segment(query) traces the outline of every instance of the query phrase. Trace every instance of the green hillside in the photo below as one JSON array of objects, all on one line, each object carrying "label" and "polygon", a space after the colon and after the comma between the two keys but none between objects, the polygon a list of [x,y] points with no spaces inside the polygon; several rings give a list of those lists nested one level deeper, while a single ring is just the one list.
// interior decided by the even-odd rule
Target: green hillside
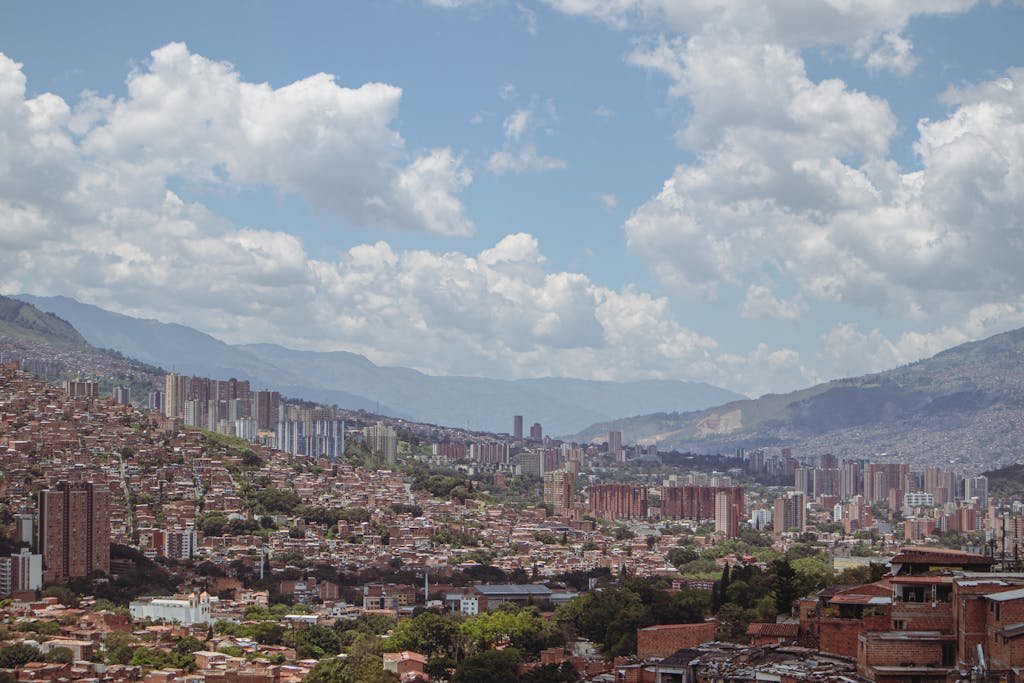
[{"label": "green hillside", "polygon": [[71,324],[53,314],[43,312],[34,306],[8,297],[0,296],[0,337],[8,337],[29,341],[50,343],[58,346],[81,347],[89,347],[88,343]]},{"label": "green hillside", "polygon": [[786,445],[808,454],[830,452],[871,457],[881,453],[907,460],[957,462],[977,466],[1012,463],[1020,457],[1020,444],[1024,442],[1024,422],[1020,419],[1024,404],[1024,328],[961,345],[924,360],[884,372],[828,382],[787,394],[767,395],[757,399],[736,401],[698,412],[658,413],[599,423],[576,435],[580,441],[603,440],[609,430],[621,430],[627,442],[657,443],[659,448],[727,453],[741,447]]},{"label": "green hillside", "polygon": [[989,494],[996,497],[1018,497],[1024,494],[1024,464],[1014,464],[1009,466],[985,472],[989,483]]}]

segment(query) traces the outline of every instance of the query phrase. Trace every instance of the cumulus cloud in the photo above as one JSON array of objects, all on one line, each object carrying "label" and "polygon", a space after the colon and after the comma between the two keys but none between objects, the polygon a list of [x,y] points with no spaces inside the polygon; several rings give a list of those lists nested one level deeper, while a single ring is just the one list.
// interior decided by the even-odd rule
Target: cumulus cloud
[{"label": "cumulus cloud", "polygon": [[826,45],[846,46],[854,57],[867,60],[872,68],[887,68],[902,74],[914,64],[909,42],[899,35],[912,17],[920,15],[947,15],[962,12],[977,4],[977,0],[911,0],[896,2],[889,0],[855,0],[844,2],[829,0],[786,1],[774,0],[706,0],[699,2],[680,2],[676,0],[546,0],[554,9],[570,15],[589,17],[618,29],[674,33],[690,36],[701,34],[723,38],[741,36],[747,42],[775,43],[795,48]]},{"label": "cumulus cloud", "polygon": [[487,161],[487,169],[496,174],[544,171],[566,168],[567,163],[562,159],[541,154],[533,141],[539,131],[549,135],[553,133],[558,121],[556,108],[551,100],[541,102],[534,98],[528,107],[517,109],[505,119],[503,126],[504,142],[502,149],[493,152]]},{"label": "cumulus cloud", "polygon": [[657,195],[637,209],[625,224],[628,244],[648,261],[663,282],[677,291],[713,294],[723,285],[738,286],[767,272],[782,273],[808,302],[839,302],[876,308],[935,328],[964,318],[978,302],[1006,303],[1024,292],[1018,264],[1023,255],[1020,218],[1024,204],[1024,70],[1012,69],[1002,78],[946,93],[952,111],[946,119],[919,121],[915,149],[921,167],[904,172],[889,158],[888,145],[896,129],[896,121],[885,101],[851,89],[838,80],[810,81],[797,52],[778,46],[713,44],[698,36],[687,40],[659,41],[638,51],[633,61],[660,69],[671,78],[675,93],[688,99],[694,110],[678,138],[697,153],[697,161],[679,166]]},{"label": "cumulus cloud", "polygon": [[278,192],[299,194],[316,208],[339,218],[343,224],[355,227],[387,227],[463,235],[473,231],[457,195],[472,179],[450,150],[432,150],[410,158],[401,135],[390,127],[398,111],[401,89],[390,85],[370,82],[357,88],[340,87],[333,76],[321,73],[276,89],[265,83],[247,83],[231,65],[191,53],[183,43],[173,43],[153,51],[150,63],[128,75],[128,96],[117,100],[87,96],[74,111],[80,137],[79,155],[94,159],[106,169],[118,168],[146,178],[155,187],[168,178],[179,178],[194,184],[229,184],[236,187],[269,187]]},{"label": "cumulus cloud", "polygon": [[869,69],[874,71],[889,70],[901,75],[906,75],[913,72],[920,60],[913,54],[911,40],[894,33],[887,33],[882,35],[874,49],[866,48],[867,55],[864,63]]},{"label": "cumulus cloud", "polygon": [[740,307],[740,315],[745,318],[760,319],[767,318],[771,319],[786,320],[798,318],[801,314],[805,307],[801,300],[788,300],[780,299],[774,296],[770,287],[763,285],[750,285],[747,289],[746,295]]},{"label": "cumulus cloud", "polygon": [[[268,340],[308,349],[348,348],[384,363],[410,365],[429,371],[503,376],[566,375],[620,379],[640,377],[696,378],[739,388],[734,379],[754,376],[766,357],[785,364],[795,362],[790,351],[759,350],[748,358],[725,355],[715,340],[677,322],[668,299],[627,287],[614,291],[583,274],[551,269],[535,235],[512,233],[477,253],[398,250],[385,241],[357,245],[332,258],[312,256],[298,237],[280,230],[258,230],[232,225],[198,201],[185,199],[169,188],[169,178],[187,177],[229,188],[254,184],[293,188],[312,200],[319,188],[294,158],[274,160],[289,129],[294,140],[308,140],[307,121],[315,121],[322,144],[329,149],[343,136],[353,149],[376,153],[374,130],[398,149],[373,162],[391,168],[381,202],[416,217],[422,227],[441,233],[461,213],[455,195],[471,180],[454,153],[441,148],[405,160],[397,134],[388,129],[396,94],[389,86],[344,92],[328,77],[299,82],[294,93],[245,84],[230,67],[170,46],[129,79],[129,95],[122,100],[88,95],[76,106],[50,94],[28,97],[21,65],[0,56],[0,291],[66,294],[115,310],[193,325],[230,341]],[[306,155],[315,167],[326,150],[294,150],[293,157]],[[338,107],[337,121],[326,121],[323,108]],[[337,163],[354,165],[341,144]],[[249,168],[254,159],[270,163],[272,168]],[[239,115],[249,119],[229,130],[228,123]],[[194,104],[179,108],[180,97]]]}]

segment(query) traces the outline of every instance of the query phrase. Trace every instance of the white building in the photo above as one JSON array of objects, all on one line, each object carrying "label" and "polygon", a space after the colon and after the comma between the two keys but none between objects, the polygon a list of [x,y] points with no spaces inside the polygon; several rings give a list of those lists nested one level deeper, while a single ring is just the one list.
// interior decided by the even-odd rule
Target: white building
[{"label": "white building", "polygon": [[751,517],[749,521],[750,526],[758,530],[762,530],[768,527],[772,522],[772,509],[759,508],[751,511]]},{"label": "white building", "polygon": [[934,495],[931,493],[922,491],[912,492],[907,491],[904,495],[904,507],[914,507],[925,506],[929,507],[934,506]]},{"label": "white building", "polygon": [[175,622],[185,625],[211,622],[211,598],[205,591],[199,594],[194,593],[186,596],[162,597],[146,597],[140,598],[130,603],[130,613],[133,619],[137,620],[148,619],[155,621]]},{"label": "white building", "polygon": [[9,557],[0,558],[0,597],[8,596],[14,593],[33,591],[42,589],[42,556],[38,554],[31,554],[28,549],[22,549],[20,553]]},{"label": "white building", "polygon": [[479,614],[479,602],[477,598],[473,597],[462,597],[460,600],[460,612],[467,615],[475,615]]}]

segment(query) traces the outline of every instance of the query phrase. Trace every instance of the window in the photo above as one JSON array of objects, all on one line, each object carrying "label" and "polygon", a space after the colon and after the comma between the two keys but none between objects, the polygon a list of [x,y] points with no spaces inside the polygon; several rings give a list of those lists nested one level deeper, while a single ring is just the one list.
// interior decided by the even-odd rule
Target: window
[{"label": "window", "polygon": [[954,647],[953,643],[943,643],[941,647],[941,662],[943,666],[953,666],[954,662]]}]

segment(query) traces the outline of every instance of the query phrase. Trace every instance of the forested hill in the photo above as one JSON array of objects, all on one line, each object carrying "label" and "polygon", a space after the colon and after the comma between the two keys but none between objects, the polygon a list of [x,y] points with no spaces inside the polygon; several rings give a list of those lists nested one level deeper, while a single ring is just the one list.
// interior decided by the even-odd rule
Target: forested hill
[{"label": "forested hill", "polygon": [[884,372],[832,381],[791,393],[730,402],[711,409],[676,413],[655,413],[593,425],[575,436],[581,441],[604,440],[609,430],[622,430],[624,442],[657,443],[663,449],[729,453],[740,447],[790,446],[805,454],[829,452],[871,457],[884,453],[894,459],[925,463],[958,462],[977,467],[1008,464],[1021,458],[1024,430],[1024,328],[948,349],[930,358]]}]

